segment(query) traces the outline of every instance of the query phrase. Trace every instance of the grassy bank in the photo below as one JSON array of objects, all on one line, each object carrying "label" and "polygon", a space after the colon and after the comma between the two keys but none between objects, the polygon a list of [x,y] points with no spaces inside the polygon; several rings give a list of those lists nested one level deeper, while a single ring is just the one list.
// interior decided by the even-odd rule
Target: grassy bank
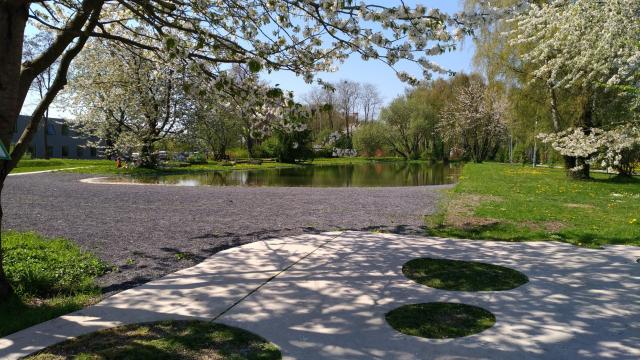
[{"label": "grassy bank", "polygon": [[4,264],[6,273],[15,290],[16,294],[10,299],[0,303],[0,337],[33,325],[82,308],[100,299],[100,289],[94,284],[94,279],[108,270],[108,266],[91,254],[81,251],[76,245],[65,239],[48,239],[34,233],[9,232],[2,233],[2,248],[4,252]]},{"label": "grassy bank", "polygon": [[115,161],[105,160],[85,160],[63,159],[39,160],[22,160],[12,173],[48,170],[63,170],[68,172],[104,175],[158,175],[181,174],[200,173],[212,171],[253,170],[280,168],[286,168],[306,166],[321,166],[366,163],[376,161],[404,161],[403,159],[390,157],[380,158],[370,158],[356,157],[354,158],[320,158],[296,164],[282,163],[271,161],[265,161],[260,164],[245,162],[238,162],[234,164],[210,161],[206,164],[186,164],[170,163],[166,166],[156,169],[128,168],[115,168]]},{"label": "grassy bank", "polygon": [[17,167],[12,170],[11,173],[19,173],[50,170],[56,170],[80,167],[105,167],[113,164],[113,162],[106,160],[89,160],[67,159],[49,159],[51,160],[37,159],[32,160],[22,160],[18,163]]},{"label": "grassy bank", "polygon": [[623,182],[614,180],[610,175],[594,173],[592,181],[569,180],[562,169],[535,168],[491,163],[466,165],[459,182],[449,194],[440,213],[426,218],[430,234],[434,236],[517,241],[532,240],[550,240],[563,241],[582,246],[596,246],[608,244],[626,244],[640,246],[640,179],[636,178]]}]

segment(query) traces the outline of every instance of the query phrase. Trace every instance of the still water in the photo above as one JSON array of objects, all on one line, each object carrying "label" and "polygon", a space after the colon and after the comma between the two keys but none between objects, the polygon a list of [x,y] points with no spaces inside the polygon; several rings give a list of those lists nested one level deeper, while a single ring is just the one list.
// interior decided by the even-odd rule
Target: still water
[{"label": "still water", "polygon": [[457,164],[436,164],[409,162],[370,162],[372,163],[317,166],[308,166],[293,168],[254,170],[214,171],[196,174],[171,175],[136,177],[116,177],[103,179],[110,182],[128,182],[185,186],[270,186],[293,187],[389,187],[435,185],[450,184],[456,181],[460,173],[461,165]]}]

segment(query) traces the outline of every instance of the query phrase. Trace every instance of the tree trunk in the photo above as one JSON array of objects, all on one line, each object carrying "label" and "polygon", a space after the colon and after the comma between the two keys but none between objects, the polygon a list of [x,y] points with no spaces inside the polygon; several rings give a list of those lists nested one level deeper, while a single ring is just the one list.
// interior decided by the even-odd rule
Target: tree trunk
[{"label": "tree trunk", "polygon": [[43,141],[45,153],[44,151],[44,157],[47,161],[50,157],[48,150],[48,108],[45,113],[45,115],[43,119],[43,126],[44,130],[43,133],[44,139],[43,137],[44,143]]},{"label": "tree trunk", "polygon": [[568,156],[564,156],[565,163],[565,167],[567,171],[568,176],[574,179],[581,180],[590,179],[590,166],[584,158],[580,158]]},{"label": "tree trunk", "polygon": [[246,145],[248,153],[249,158],[253,158],[253,155],[255,142],[252,136],[250,135],[249,134],[246,138]]},{"label": "tree trunk", "polygon": [[346,136],[349,137],[350,137],[349,121],[349,117],[348,112],[345,112],[345,118],[346,132]]},{"label": "tree trunk", "polygon": [[550,106],[552,118],[552,124],[555,132],[559,132],[559,114],[557,106],[557,96],[555,90],[555,89],[552,84],[548,83],[548,87],[550,99]]},{"label": "tree trunk", "polygon": [[[23,40],[28,16],[28,2],[16,1],[2,1],[0,5],[0,52],[2,56],[0,63],[0,141],[9,149],[13,132],[19,113],[19,90]],[[6,300],[13,292],[4,272],[3,261],[2,241],[0,233],[0,301]],[[14,164],[10,161],[0,159],[0,198],[6,177]],[[2,211],[0,203],[0,229],[1,231]]]},{"label": "tree trunk", "polygon": [[152,141],[145,141],[141,149],[140,156],[140,167],[153,169],[157,167],[157,158],[154,152],[154,145]]}]

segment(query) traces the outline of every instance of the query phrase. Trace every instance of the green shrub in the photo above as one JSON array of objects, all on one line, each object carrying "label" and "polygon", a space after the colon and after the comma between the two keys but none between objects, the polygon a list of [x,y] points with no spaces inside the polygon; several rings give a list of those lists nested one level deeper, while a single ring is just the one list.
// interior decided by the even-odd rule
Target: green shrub
[{"label": "green shrub", "polygon": [[338,139],[334,142],[334,147],[341,149],[351,149],[353,148],[353,144],[351,136],[347,136],[346,134],[342,133],[341,133]]},{"label": "green shrub", "polygon": [[386,148],[388,130],[384,124],[376,122],[369,123],[360,125],[353,133],[353,146],[358,152],[369,156],[373,156],[380,150],[384,152]]},{"label": "green shrub", "polygon": [[314,151],[314,157],[319,158],[332,158],[333,156],[333,149],[324,147]]},{"label": "green shrub", "polygon": [[187,162],[191,164],[206,164],[207,162],[206,156],[204,154],[200,153],[193,153],[187,158]]},{"label": "green shrub", "polygon": [[249,155],[247,149],[243,148],[234,148],[229,150],[228,151],[229,157],[232,159],[245,158],[249,158]]},{"label": "green shrub", "polygon": [[311,131],[307,129],[308,130],[287,132],[279,130],[275,132],[278,142],[275,154],[279,162],[288,163],[293,163],[299,160],[304,160],[312,158],[313,156]]},{"label": "green shrub", "polygon": [[329,139],[334,130],[326,128],[321,130],[315,135],[314,139],[314,143],[318,145],[325,146],[329,141]]},{"label": "green shrub", "polygon": [[107,265],[95,256],[82,250],[77,246],[68,240],[59,238],[55,239],[47,239],[35,233],[20,233],[11,231],[2,234],[2,246],[4,253],[4,265],[7,276],[19,296],[47,297],[61,294],[70,295],[88,291],[95,287],[94,278],[103,274],[108,270]]},{"label": "green shrub", "polygon": [[254,148],[254,156],[258,158],[272,158],[277,157],[278,146],[279,146],[277,137],[271,136],[262,141],[262,143]]}]

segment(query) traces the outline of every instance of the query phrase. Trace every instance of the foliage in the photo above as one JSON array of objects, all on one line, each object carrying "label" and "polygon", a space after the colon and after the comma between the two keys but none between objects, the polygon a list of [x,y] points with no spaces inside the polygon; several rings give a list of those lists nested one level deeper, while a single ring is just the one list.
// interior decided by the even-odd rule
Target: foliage
[{"label": "foliage", "polygon": [[384,153],[387,147],[387,128],[383,123],[377,122],[372,122],[363,124],[357,127],[353,134],[353,144],[355,149],[361,154],[368,156],[375,156],[380,150]]},{"label": "foliage", "polygon": [[299,131],[287,131],[283,129],[277,129],[275,132],[275,136],[277,140],[277,144],[274,150],[274,154],[277,158],[279,162],[288,163],[295,163],[296,161],[309,159],[313,157],[312,142],[311,130],[307,129]]},{"label": "foliage", "polygon": [[382,110],[380,119],[388,125],[387,141],[389,146],[396,154],[409,159],[416,159],[420,157],[435,161],[448,159],[450,145],[438,130],[438,126],[443,120],[443,109],[452,103],[457,92],[468,84],[470,78],[478,78],[477,74],[468,75],[464,74],[459,74],[446,80],[440,79],[424,83],[419,86],[407,91],[405,95],[397,98],[388,106]]},{"label": "foliage", "polygon": [[425,119],[415,114],[416,109],[407,97],[401,97],[393,100],[391,104],[383,109],[380,116],[381,120],[388,126],[389,131],[387,141],[393,151],[406,159],[418,159],[420,156],[420,148],[427,134]]},{"label": "foliage", "polygon": [[331,133],[329,137],[328,144],[334,148],[341,149],[353,149],[353,141],[350,135],[345,132],[337,131],[332,133]]},{"label": "foliage", "polygon": [[486,160],[495,153],[506,133],[506,125],[505,116],[508,104],[505,99],[494,93],[489,91],[483,82],[477,78],[471,78],[467,86],[460,89],[454,101],[442,111],[442,120],[438,126],[438,130],[449,142],[463,149],[465,154],[475,162],[481,162]]},{"label": "foliage", "polygon": [[640,226],[636,214],[640,213],[640,180],[636,177],[623,181],[616,181],[609,175],[596,173],[592,174],[595,179],[577,182],[567,178],[561,169],[535,168],[513,165],[487,163],[465,165],[459,182],[454,189],[441,213],[428,219],[432,224],[428,232],[435,236],[508,241],[550,240],[561,241],[583,246],[596,246],[610,244],[623,244],[640,246]]},{"label": "foliage", "polygon": [[207,162],[206,156],[201,153],[197,152],[189,155],[187,159],[187,162],[191,164],[206,164]]},{"label": "foliage", "polygon": [[237,144],[240,136],[241,122],[237,115],[221,104],[220,98],[216,98],[212,92],[205,92],[202,94],[196,94],[197,100],[193,101],[194,107],[194,112],[192,117],[188,119],[185,125],[185,132],[181,137],[184,143],[190,143],[192,150],[196,145],[198,149],[206,149],[212,153],[215,161],[223,160],[226,156],[229,148]]},{"label": "foliage", "polygon": [[237,148],[233,148],[228,151],[229,157],[232,159],[244,159],[249,158],[249,154],[247,149],[243,148],[235,147]]},{"label": "foliage", "polygon": [[46,239],[34,233],[5,232],[3,236],[4,265],[7,276],[18,295],[23,296],[46,297],[60,294],[71,295],[95,289],[94,278],[105,273],[109,269],[104,263],[93,255],[83,251],[66,239]]},{"label": "foliage", "polygon": [[63,358],[138,359],[203,359],[274,360],[281,359],[281,354],[277,346],[256,335],[241,329],[220,324],[202,321],[173,321],[128,325],[100,331],[69,340],[42,350],[26,359],[47,360]]},{"label": "foliage", "polygon": [[279,145],[279,141],[277,136],[270,136],[265,139],[255,148],[254,152],[254,156],[260,158],[272,158],[277,157],[277,153]]}]

